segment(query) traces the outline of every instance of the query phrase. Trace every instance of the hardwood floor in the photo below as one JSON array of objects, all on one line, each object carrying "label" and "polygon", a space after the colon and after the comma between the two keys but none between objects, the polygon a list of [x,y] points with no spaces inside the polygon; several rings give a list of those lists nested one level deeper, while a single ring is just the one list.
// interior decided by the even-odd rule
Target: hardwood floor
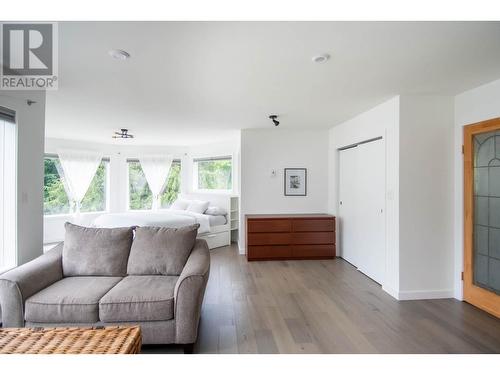
[{"label": "hardwood floor", "polygon": [[[238,253],[236,246],[213,249],[210,278],[204,300],[198,340],[194,348],[194,353],[500,353],[500,320],[468,304],[452,299],[398,302],[381,290],[380,286],[365,276],[348,263],[339,258],[332,260],[250,262]],[[179,347],[144,347],[145,353],[182,352]]]}]

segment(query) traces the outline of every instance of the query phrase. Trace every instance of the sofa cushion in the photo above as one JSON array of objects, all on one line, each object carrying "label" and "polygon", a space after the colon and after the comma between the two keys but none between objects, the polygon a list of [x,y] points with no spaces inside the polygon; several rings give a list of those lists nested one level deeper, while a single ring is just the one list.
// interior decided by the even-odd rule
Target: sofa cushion
[{"label": "sofa cushion", "polygon": [[101,298],[99,305],[99,316],[102,322],[156,321],[174,319],[174,291],[178,276],[127,276],[108,292],[105,296]]},{"label": "sofa cushion", "polygon": [[123,278],[119,277],[101,277],[85,276],[83,277],[72,277],[64,278],[35,294],[26,300],[25,307],[25,320],[30,322],[49,323],[93,323],[99,321],[99,300]]},{"label": "sofa cushion", "polygon": [[176,276],[180,275],[185,264],[194,245],[196,238],[199,224],[178,228],[152,227],[140,227],[136,229],[135,238],[133,242],[128,263],[127,272],[130,275],[165,275]]},{"label": "sofa cushion", "polygon": [[133,232],[132,228],[88,228],[66,223],[65,226],[66,231],[62,257],[63,272],[64,276],[126,276],[127,264],[133,238]]}]

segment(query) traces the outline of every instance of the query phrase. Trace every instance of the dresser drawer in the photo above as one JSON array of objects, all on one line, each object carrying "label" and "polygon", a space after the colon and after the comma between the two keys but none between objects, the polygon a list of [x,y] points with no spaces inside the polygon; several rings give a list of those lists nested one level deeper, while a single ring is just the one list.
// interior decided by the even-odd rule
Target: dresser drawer
[{"label": "dresser drawer", "polygon": [[331,257],[331,258],[335,257],[335,245],[294,245],[291,252],[293,257],[300,258],[312,258],[316,257],[320,258]]},{"label": "dresser drawer", "polygon": [[291,232],[291,221],[285,219],[283,220],[277,219],[275,220],[248,220],[247,224],[248,228],[247,227],[248,233],[257,233],[261,232],[265,233],[276,232]]},{"label": "dresser drawer", "polygon": [[335,244],[335,232],[300,232],[298,233],[292,233],[292,244],[296,245],[300,245],[302,244],[306,245],[311,244]]},{"label": "dresser drawer", "polygon": [[326,232],[335,231],[335,224],[334,220],[330,219],[294,219],[292,222],[292,230],[295,232]]},{"label": "dresser drawer", "polygon": [[248,233],[248,246],[257,245],[287,245],[291,243],[291,233]]},{"label": "dresser drawer", "polygon": [[279,246],[248,246],[248,259],[273,259],[286,258],[290,258],[292,251],[290,246],[283,246],[277,245]]},{"label": "dresser drawer", "polygon": [[335,257],[335,216],[323,214],[307,214],[285,215],[281,214],[273,215],[257,214],[255,215],[246,215],[247,260],[256,260],[315,259],[327,259]]}]

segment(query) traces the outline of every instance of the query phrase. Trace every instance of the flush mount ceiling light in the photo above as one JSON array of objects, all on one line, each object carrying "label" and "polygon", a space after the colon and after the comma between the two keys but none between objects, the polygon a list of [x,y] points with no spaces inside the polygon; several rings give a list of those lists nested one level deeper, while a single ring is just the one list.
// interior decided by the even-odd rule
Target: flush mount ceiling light
[{"label": "flush mount ceiling light", "polygon": [[112,136],[112,138],[125,139],[135,138],[134,137],[133,135],[128,133],[128,129],[122,128],[121,130],[120,128],[120,132],[115,132],[115,135]]},{"label": "flush mount ceiling light", "polygon": [[329,60],[330,56],[331,55],[326,54],[323,54],[315,56],[312,59],[313,62],[318,63],[323,63]]},{"label": "flush mount ceiling light", "polygon": [[118,60],[125,60],[129,58],[130,58],[130,54],[127,52],[123,50],[117,49],[113,49],[109,51],[108,50],[109,55],[115,59]]}]

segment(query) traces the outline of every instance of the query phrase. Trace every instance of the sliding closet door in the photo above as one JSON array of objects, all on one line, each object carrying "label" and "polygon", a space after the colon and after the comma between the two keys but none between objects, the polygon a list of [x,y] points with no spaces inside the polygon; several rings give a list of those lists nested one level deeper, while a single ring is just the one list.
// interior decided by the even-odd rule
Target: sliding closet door
[{"label": "sliding closet door", "polygon": [[385,273],[385,153],[384,140],[379,140],[361,144],[357,147],[358,151],[358,166],[359,170],[358,177],[357,198],[358,202],[357,223],[359,227],[358,234],[358,245],[359,261],[357,265],[359,270],[374,280],[382,284]]},{"label": "sliding closet door", "polygon": [[385,272],[385,152],[384,139],[360,144],[354,147],[339,151],[339,222],[340,256],[355,266],[362,272],[379,283],[383,283]]},{"label": "sliding closet door", "polygon": [[358,262],[358,258],[356,252],[358,246],[356,242],[358,234],[357,221],[357,196],[358,194],[356,190],[358,185],[358,156],[357,147],[339,151],[339,216],[338,214],[339,230],[340,256],[350,263],[357,266]]}]

